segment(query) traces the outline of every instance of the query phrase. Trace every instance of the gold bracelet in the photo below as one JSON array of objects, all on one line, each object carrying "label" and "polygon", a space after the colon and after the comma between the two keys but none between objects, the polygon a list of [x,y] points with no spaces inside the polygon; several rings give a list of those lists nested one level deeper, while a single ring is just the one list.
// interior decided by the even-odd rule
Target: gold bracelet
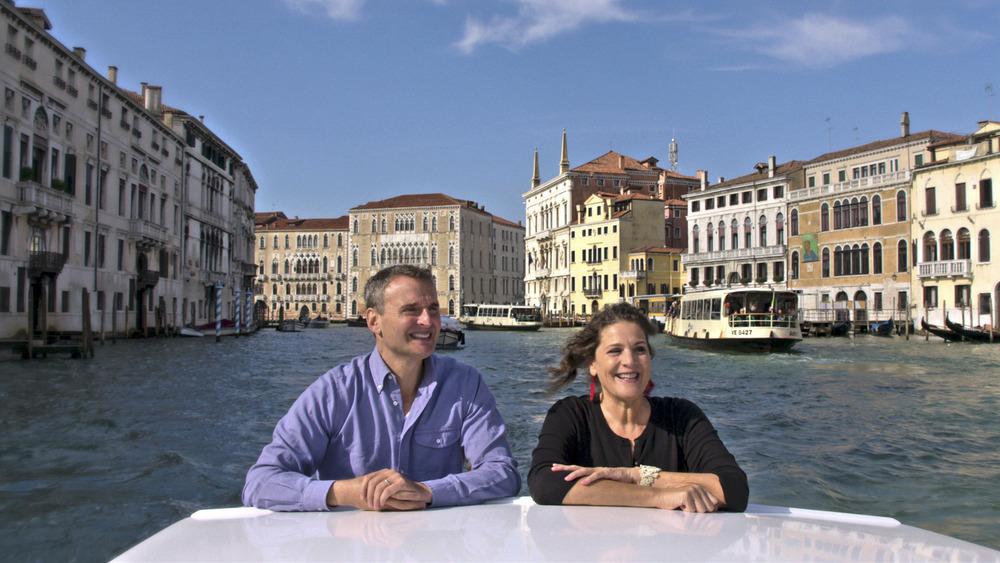
[{"label": "gold bracelet", "polygon": [[659,467],[644,465],[639,465],[640,473],[640,479],[638,483],[641,486],[651,486],[661,471]]}]

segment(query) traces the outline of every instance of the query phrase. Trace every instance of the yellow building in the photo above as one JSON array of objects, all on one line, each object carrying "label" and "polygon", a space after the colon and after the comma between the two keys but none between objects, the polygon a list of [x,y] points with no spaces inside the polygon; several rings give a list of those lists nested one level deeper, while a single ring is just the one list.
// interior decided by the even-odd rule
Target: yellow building
[{"label": "yellow building", "polygon": [[838,320],[851,320],[859,323],[905,317],[905,309],[910,300],[911,265],[910,230],[912,203],[909,195],[913,168],[931,160],[930,144],[955,139],[954,135],[931,130],[910,134],[908,115],[904,113],[901,122],[901,136],[819,156],[804,165],[805,186],[790,190],[787,203],[789,222],[789,287],[801,291],[800,307],[812,311],[820,321],[834,313]]},{"label": "yellow building", "polygon": [[[628,295],[625,280],[619,281],[622,272],[630,271],[628,253],[633,249],[661,245],[664,238],[664,201],[646,195],[638,194],[624,195],[599,193],[591,196],[577,208],[577,220],[570,228],[571,314],[591,315],[606,305],[625,300]],[[634,288],[637,277],[630,282]]]},{"label": "yellow building", "polygon": [[282,212],[270,213],[256,213],[255,218],[255,236],[257,240],[257,277],[255,287],[255,316],[264,321],[276,321],[280,318],[322,318],[343,320],[346,291],[346,257],[348,222],[348,216],[332,219],[319,218],[311,219],[287,218]]},{"label": "yellow building", "polygon": [[916,269],[911,283],[915,299],[914,319],[927,318],[928,322],[942,327],[944,316],[967,325],[1000,328],[994,311],[1000,297],[1000,265],[992,261],[994,233],[1000,232],[1000,217],[992,184],[993,176],[1000,176],[1000,123],[985,121],[970,135],[928,146],[930,157],[927,163],[916,168],[913,177],[913,209],[912,238],[916,244]]},{"label": "yellow building", "polygon": [[635,297],[658,294],[680,294],[686,281],[686,276],[682,267],[682,255],[685,249],[681,248],[673,248],[649,246],[637,248],[627,253],[629,270],[621,272],[621,280],[625,288],[625,292],[630,302],[635,302]]}]

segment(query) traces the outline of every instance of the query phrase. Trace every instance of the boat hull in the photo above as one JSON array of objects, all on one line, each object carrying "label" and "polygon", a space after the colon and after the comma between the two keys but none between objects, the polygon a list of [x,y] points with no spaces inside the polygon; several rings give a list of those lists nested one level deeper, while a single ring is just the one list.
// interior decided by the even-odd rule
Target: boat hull
[{"label": "boat hull", "polygon": [[464,322],[464,327],[470,330],[495,331],[536,331],[543,327],[541,323],[533,324],[499,325]]},{"label": "boat hull", "polygon": [[610,560],[651,561],[928,561],[996,561],[1000,551],[899,523],[894,518],[750,504],[745,513],[720,512],[704,514],[642,508],[537,505],[527,496],[484,504],[402,512],[371,512],[340,507],[326,512],[280,513],[246,507],[202,510],[156,534],[119,556],[117,562],[158,561],[591,561]]},{"label": "boat hull", "polygon": [[948,329],[944,329],[928,323],[923,319],[921,319],[921,327],[923,330],[941,338],[947,341],[960,341],[962,336]]},{"label": "boat hull", "polygon": [[988,343],[1000,341],[998,335],[979,329],[971,329],[960,324],[951,321],[946,316],[945,325],[949,329],[964,339],[970,341]]},{"label": "boat hull", "polygon": [[747,352],[786,352],[792,349],[794,345],[801,341],[801,338],[757,337],[705,338],[688,337],[668,333],[672,342],[678,345],[694,349]]}]

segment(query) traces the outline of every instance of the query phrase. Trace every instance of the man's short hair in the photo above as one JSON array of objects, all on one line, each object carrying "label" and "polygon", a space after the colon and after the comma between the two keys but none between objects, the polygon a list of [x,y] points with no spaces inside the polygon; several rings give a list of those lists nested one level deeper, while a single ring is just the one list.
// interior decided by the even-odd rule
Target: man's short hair
[{"label": "man's short hair", "polygon": [[393,265],[379,271],[366,282],[364,293],[366,307],[375,309],[379,313],[384,313],[384,293],[387,286],[395,277],[403,276],[419,280],[425,280],[434,285],[434,279],[429,269],[413,265]]}]

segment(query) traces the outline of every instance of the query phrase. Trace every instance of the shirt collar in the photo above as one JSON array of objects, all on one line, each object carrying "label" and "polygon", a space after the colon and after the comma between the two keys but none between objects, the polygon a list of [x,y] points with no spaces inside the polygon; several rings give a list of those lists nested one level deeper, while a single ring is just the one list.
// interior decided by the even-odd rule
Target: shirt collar
[{"label": "shirt collar", "polygon": [[[371,373],[372,381],[379,393],[383,392],[387,383],[393,375],[391,371],[380,354],[377,345],[370,355],[368,364]],[[424,371],[419,387],[424,388],[436,381],[436,370],[437,360],[436,355],[433,354],[424,360]]]}]

